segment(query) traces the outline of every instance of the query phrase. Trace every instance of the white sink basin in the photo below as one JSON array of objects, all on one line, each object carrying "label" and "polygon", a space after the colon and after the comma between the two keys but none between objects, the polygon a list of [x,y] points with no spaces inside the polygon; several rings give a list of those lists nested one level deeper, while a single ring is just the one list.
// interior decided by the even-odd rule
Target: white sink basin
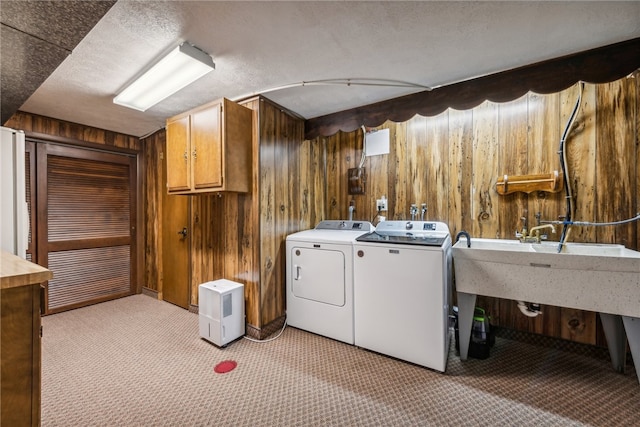
[{"label": "white sink basin", "polygon": [[568,243],[561,253],[557,253],[558,242],[524,243],[513,240],[471,238],[471,247],[467,248],[467,239],[462,239],[453,246],[452,250],[457,292],[511,299],[634,317],[640,317],[640,252],[628,249],[621,245]]},{"label": "white sink basin", "polygon": [[[471,247],[467,247],[467,239],[461,239],[452,248],[456,288],[459,306],[460,356],[463,361],[467,358],[474,309],[477,295],[482,295],[599,312],[605,333],[614,369],[623,373],[626,359],[627,339],[636,367],[640,365],[640,252],[627,249],[621,245],[568,243],[561,253],[557,253],[558,243],[546,242],[539,244],[521,243],[515,240],[485,239],[470,239]],[[640,371],[636,370],[640,382]]]}]

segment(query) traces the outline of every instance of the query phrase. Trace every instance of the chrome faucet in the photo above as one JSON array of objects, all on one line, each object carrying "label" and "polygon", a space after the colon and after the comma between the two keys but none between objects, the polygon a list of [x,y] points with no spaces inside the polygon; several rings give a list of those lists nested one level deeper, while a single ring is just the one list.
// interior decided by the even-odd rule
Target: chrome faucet
[{"label": "chrome faucet", "polygon": [[424,221],[425,219],[425,215],[427,211],[427,207],[426,203],[422,203],[421,206],[421,221]]},{"label": "chrome faucet", "polygon": [[415,220],[417,216],[418,209],[416,204],[411,204],[410,209],[410,213],[411,221],[415,221]]},{"label": "chrome faucet", "polygon": [[353,214],[355,211],[355,204],[353,200],[351,200],[349,205],[348,212],[348,220],[351,221],[353,220]]}]

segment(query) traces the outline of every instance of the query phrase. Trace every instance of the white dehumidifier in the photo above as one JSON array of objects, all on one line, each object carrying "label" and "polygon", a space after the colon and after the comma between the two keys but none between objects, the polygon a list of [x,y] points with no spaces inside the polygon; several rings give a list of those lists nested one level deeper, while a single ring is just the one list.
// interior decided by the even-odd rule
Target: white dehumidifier
[{"label": "white dehumidifier", "polygon": [[199,332],[201,337],[220,347],[224,346],[245,334],[244,289],[243,284],[224,279],[199,284],[198,302],[199,306]]}]

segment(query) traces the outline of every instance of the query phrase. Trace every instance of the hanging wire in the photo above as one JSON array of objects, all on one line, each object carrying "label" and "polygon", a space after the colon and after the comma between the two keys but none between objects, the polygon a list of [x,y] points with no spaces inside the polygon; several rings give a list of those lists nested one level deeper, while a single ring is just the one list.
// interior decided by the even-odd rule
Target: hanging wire
[{"label": "hanging wire", "polygon": [[284,331],[287,325],[287,323],[286,318],[283,325],[283,326],[279,333],[274,337],[268,339],[262,340],[255,339],[247,336],[245,335],[243,338],[249,341],[259,343],[265,343],[273,341],[280,337]]},{"label": "hanging wire", "polygon": [[[560,141],[559,153],[565,188],[566,210],[565,216],[566,222],[572,221],[575,211],[572,190],[569,178],[567,157],[566,150],[566,141],[572,127],[574,125],[581,102],[584,87],[584,83],[580,81],[579,88],[579,94]],[[558,252],[560,252],[568,235],[568,229],[569,225],[565,223],[561,234]]]}]

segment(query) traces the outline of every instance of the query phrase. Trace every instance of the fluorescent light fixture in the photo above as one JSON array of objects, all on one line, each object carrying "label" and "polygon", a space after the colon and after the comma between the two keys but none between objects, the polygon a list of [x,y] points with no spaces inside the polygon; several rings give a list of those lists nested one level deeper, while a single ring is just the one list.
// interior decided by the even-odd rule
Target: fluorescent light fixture
[{"label": "fluorescent light fixture", "polygon": [[214,69],[215,65],[210,55],[185,41],[173,50],[143,74],[114,98],[113,103],[141,111],[145,111],[159,102],[190,84]]}]

